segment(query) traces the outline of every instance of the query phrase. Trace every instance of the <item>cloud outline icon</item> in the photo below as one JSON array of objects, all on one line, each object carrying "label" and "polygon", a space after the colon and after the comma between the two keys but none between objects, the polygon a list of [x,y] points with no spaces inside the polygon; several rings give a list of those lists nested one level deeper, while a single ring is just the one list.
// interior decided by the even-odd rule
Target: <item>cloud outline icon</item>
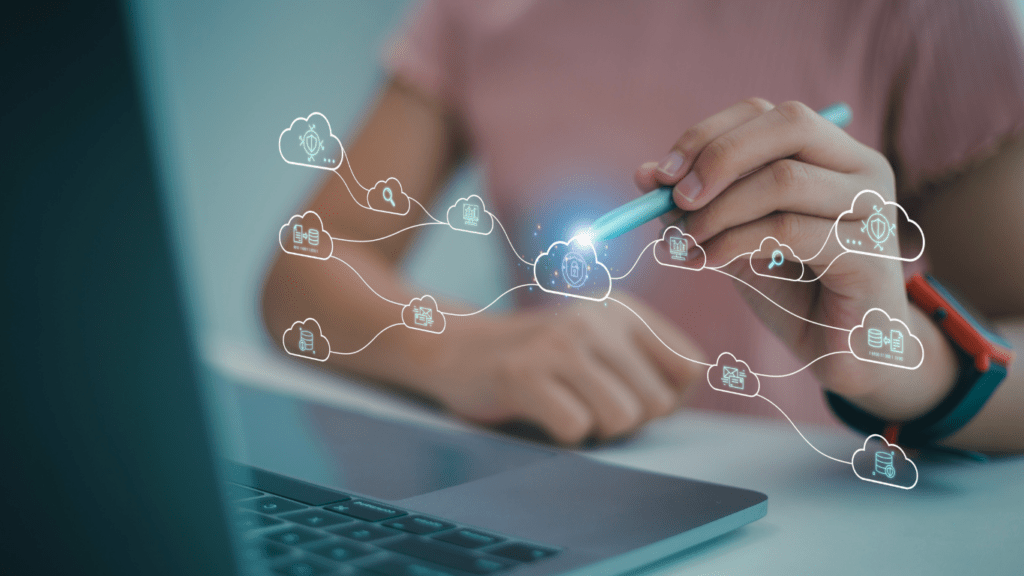
[{"label": "cloud outline icon", "polygon": [[[706,265],[706,253],[702,247],[696,242],[694,237],[684,232],[678,227],[674,225],[666,227],[660,240],[656,241],[652,249],[655,261],[663,266],[677,268],[694,271],[699,271],[704,269]],[[682,264],[669,261],[663,261],[659,256],[659,252],[670,254],[670,260],[675,260],[671,257],[670,234],[672,238],[680,238],[688,242],[687,257],[683,262],[700,262],[699,267],[689,266]],[[700,254],[699,258],[689,258],[689,252],[694,250],[699,250]]]},{"label": "cloud outline icon", "polygon": [[[547,250],[539,254],[535,259],[533,267],[534,282],[545,292],[598,302],[606,300],[610,295],[612,284],[611,274],[607,267],[598,260],[594,246],[582,242],[577,238],[572,238],[569,242],[557,241],[550,245]],[[574,289],[597,288],[595,292],[603,294],[599,297],[594,297],[556,289],[551,287],[560,283],[552,277],[559,275],[566,258],[570,258],[575,261],[580,258],[588,265],[582,281],[577,287],[565,281],[569,287]],[[538,270],[545,275],[544,283],[540,281]]]},{"label": "cloud outline icon", "polygon": [[[367,191],[367,207],[373,211],[398,215],[403,216],[409,214],[412,202],[402,188],[400,181],[394,177],[390,177],[386,179],[379,181]],[[390,189],[391,203],[388,202],[385,189]],[[397,204],[404,204],[404,211],[398,211]],[[387,209],[390,205],[394,209]]]},{"label": "cloud outline icon", "polygon": [[[852,354],[859,360],[866,362],[895,367],[910,370],[915,370],[923,364],[924,356],[923,345],[918,337],[912,334],[907,325],[902,321],[896,318],[892,318],[883,308],[870,308],[864,315],[860,324],[851,329],[848,335],[848,345]],[[877,330],[880,335],[872,338],[870,334],[864,338],[865,343],[876,339],[877,345],[868,344],[870,347],[881,348],[890,342],[884,339],[893,335],[892,325],[897,324],[906,333],[900,335],[902,340],[900,353],[909,356],[919,352],[920,356],[915,366],[909,366],[867,358],[858,353],[854,344],[854,335],[859,334],[866,329],[868,323],[868,316],[873,313],[881,313],[885,318],[888,324],[884,330],[877,329],[878,324],[872,323],[872,328],[867,328]]]},{"label": "cloud outline icon", "polygon": [[[307,211],[301,215],[293,215],[286,224],[279,229],[279,245],[284,252],[298,256],[321,260],[328,260],[333,253],[333,238],[323,227],[322,220],[315,211]],[[320,253],[319,246],[327,247],[327,252],[326,256],[312,255]],[[297,245],[303,248],[296,249]]]},{"label": "cloud outline icon", "polygon": [[[802,260],[796,256],[794,250],[786,244],[782,243],[774,237],[768,236],[762,240],[757,250],[751,253],[748,260],[751,270],[759,276],[797,282],[803,277],[805,270],[805,266]],[[755,260],[761,261],[766,259],[770,262],[766,265],[768,270],[780,265],[774,263],[774,256],[776,251],[782,252],[785,263],[796,262],[800,264],[800,273],[794,279],[786,276],[759,272],[754,263]],[[767,241],[771,250],[771,254],[766,258],[757,256],[768,250],[764,245]]]},{"label": "cloud outline icon", "polygon": [[[866,189],[859,192],[852,201],[850,209],[843,212],[838,216],[833,227],[834,237],[845,252],[861,254],[906,262],[912,262],[921,258],[925,249],[925,237],[922,229],[918,223],[910,218],[906,211],[899,203],[885,200],[877,191]],[[872,201],[870,195],[874,195],[873,213],[866,219],[862,221],[862,232],[869,230],[872,225],[877,225],[879,230],[877,235],[881,235],[884,228],[885,238],[877,242],[871,239],[871,233],[868,232],[867,250],[850,248],[848,242],[844,242],[839,236],[839,224],[845,216],[854,213],[858,202],[865,194],[869,195],[862,201]],[[892,256],[881,253],[880,244],[888,241],[890,235],[895,238],[895,232],[898,228],[900,216],[917,230],[917,234],[920,238],[920,250],[913,258],[905,258],[901,255]],[[883,207],[892,205],[897,208],[897,223],[889,223],[887,217],[880,214]],[[895,253],[899,254],[899,245]],[[878,247],[879,251],[870,251]]]},{"label": "cloud outline icon", "polygon": [[[863,447],[854,452],[850,462],[855,475],[861,480],[892,487],[909,490],[915,487],[919,479],[919,472],[914,462],[908,457],[900,446],[890,443],[882,436],[878,434],[873,434],[865,438]],[[868,444],[873,440],[881,444],[884,449],[893,448],[889,457],[884,459],[868,456]],[[906,482],[900,483],[896,481],[907,474],[900,474],[900,470],[913,471],[913,480],[908,487]],[[861,453],[860,461],[868,461],[866,466],[860,466],[866,471],[871,470],[871,475],[862,475],[858,470],[858,457]],[[908,463],[910,467],[901,466],[902,462]],[[892,481],[884,481],[877,478],[888,478]],[[874,454],[880,451],[875,449]]]},{"label": "cloud outline icon", "polygon": [[[473,194],[467,197],[458,199],[446,212],[446,219],[449,226],[454,230],[472,233],[482,235],[488,235],[494,230],[494,215],[487,211],[481,197],[475,194]],[[452,212],[454,209],[457,215],[460,211],[459,206],[466,206],[471,204],[479,206],[471,215],[466,213],[463,207],[463,217],[455,219],[463,221],[462,227],[453,224],[452,219]],[[485,214],[490,219],[490,227],[484,232],[468,228],[473,217],[477,223],[482,219]]]},{"label": "cloud outline icon", "polygon": [[[717,358],[715,364],[709,367],[707,371],[707,383],[716,391],[748,397],[754,397],[758,395],[760,390],[759,376],[751,371],[749,365],[729,352],[721,352]],[[745,379],[749,376],[753,376],[755,385],[754,393],[746,392],[747,388]],[[728,357],[732,366],[723,365],[723,357]],[[724,380],[728,380],[732,384],[726,384]],[[742,364],[742,369],[738,367]]]},{"label": "cloud outline icon", "polygon": [[[299,117],[292,121],[289,127],[282,131],[279,137],[279,154],[286,163],[326,170],[335,170],[340,166],[344,156],[344,149],[339,138],[334,135],[329,122],[323,114],[318,112],[314,112],[306,117]],[[332,162],[327,165],[314,164],[319,156],[322,162]],[[325,126],[328,137],[324,138],[322,134],[324,130],[317,126]]]},{"label": "cloud outline icon", "polygon": [[[435,298],[429,295],[425,295],[413,299],[402,308],[402,320],[407,328],[435,334],[443,333],[446,327],[446,317],[439,309]],[[428,313],[421,312],[423,308],[430,309]],[[440,328],[430,328],[436,324]],[[424,302],[428,305],[423,306]]]},{"label": "cloud outline icon", "polygon": [[325,362],[330,357],[331,351],[329,341],[323,334],[318,321],[313,318],[308,318],[302,321],[295,321],[282,335],[282,345],[287,354],[310,360]]}]

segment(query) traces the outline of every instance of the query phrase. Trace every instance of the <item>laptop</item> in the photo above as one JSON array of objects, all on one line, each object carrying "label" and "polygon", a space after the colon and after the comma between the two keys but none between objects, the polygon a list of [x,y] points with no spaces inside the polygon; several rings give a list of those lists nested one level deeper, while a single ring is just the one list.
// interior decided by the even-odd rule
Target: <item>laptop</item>
[{"label": "laptop", "polygon": [[[4,449],[0,483],[5,499],[5,537],[0,540],[3,573],[88,574],[353,574],[384,576],[464,576],[468,574],[617,574],[641,568],[764,517],[768,498],[758,492],[604,464],[583,455],[488,432],[446,429],[269,392],[212,371],[198,361],[187,293],[187,265],[176,256],[169,213],[174,190],[162,195],[138,82],[127,8],[113,1],[80,5],[21,5],[6,16],[1,42],[9,60],[3,116],[5,190],[3,194],[5,336],[0,431]],[[249,446],[241,461],[226,460],[223,422]],[[220,418],[215,397],[232,397],[235,419]]]}]

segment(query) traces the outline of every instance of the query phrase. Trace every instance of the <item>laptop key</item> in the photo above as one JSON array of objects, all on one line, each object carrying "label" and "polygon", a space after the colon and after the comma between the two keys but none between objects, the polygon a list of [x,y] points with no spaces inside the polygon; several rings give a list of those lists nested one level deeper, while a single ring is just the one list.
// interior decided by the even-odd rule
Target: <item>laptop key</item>
[{"label": "laptop key", "polygon": [[278,514],[300,510],[306,508],[303,505],[272,496],[265,496],[265,497],[239,502],[237,505],[253,510],[267,514]]},{"label": "laptop key", "polygon": [[472,530],[464,529],[458,529],[433,537],[437,539],[466,548],[473,549],[497,543],[505,539],[496,536]]},{"label": "laptop key", "polygon": [[326,538],[325,534],[304,528],[296,526],[266,535],[266,538],[288,545],[293,546],[316,540]]},{"label": "laptop key", "polygon": [[482,575],[489,574],[512,567],[514,563],[504,559],[479,555],[431,540],[423,539],[411,536],[407,536],[379,546],[395,552],[468,573]]},{"label": "laptop key", "polygon": [[247,511],[238,513],[235,517],[235,526],[240,530],[244,531],[253,530],[282,523],[282,521],[277,519],[252,512]]},{"label": "laptop key", "polygon": [[556,550],[524,543],[510,543],[488,551],[492,554],[517,561],[522,562],[530,562],[539,560],[556,555],[559,552]]},{"label": "laptop key", "polygon": [[345,562],[365,556],[375,551],[374,548],[353,543],[338,541],[337,541],[308,548],[311,552],[338,562]]},{"label": "laptop key", "polygon": [[452,528],[452,524],[436,520],[422,516],[411,516],[409,517],[404,517],[384,523],[384,525],[393,528],[418,535],[429,534]]},{"label": "laptop key", "polygon": [[394,530],[375,525],[358,522],[359,523],[348,524],[337,528],[333,528],[328,531],[334,534],[353,540],[364,542],[376,540],[387,537],[396,535],[401,533]]},{"label": "laptop key", "polygon": [[315,509],[281,515],[280,517],[302,525],[314,528],[320,528],[353,522],[354,520],[348,517],[321,509]]},{"label": "laptop key", "polygon": [[363,500],[353,500],[336,504],[326,507],[326,509],[370,522],[376,522],[406,515],[406,513],[386,505]]}]

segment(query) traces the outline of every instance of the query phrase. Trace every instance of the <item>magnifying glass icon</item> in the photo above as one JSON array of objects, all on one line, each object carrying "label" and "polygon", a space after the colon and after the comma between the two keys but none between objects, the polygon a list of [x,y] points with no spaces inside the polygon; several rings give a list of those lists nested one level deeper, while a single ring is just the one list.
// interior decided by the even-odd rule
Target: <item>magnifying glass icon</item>
[{"label": "magnifying glass icon", "polygon": [[393,199],[393,195],[392,191],[390,187],[384,187],[382,194],[384,201],[388,202],[392,207],[396,207],[395,203]]},{"label": "magnifying glass icon", "polygon": [[781,266],[784,261],[784,256],[781,250],[775,250],[772,254],[771,261],[767,269],[771,269],[777,266]]}]

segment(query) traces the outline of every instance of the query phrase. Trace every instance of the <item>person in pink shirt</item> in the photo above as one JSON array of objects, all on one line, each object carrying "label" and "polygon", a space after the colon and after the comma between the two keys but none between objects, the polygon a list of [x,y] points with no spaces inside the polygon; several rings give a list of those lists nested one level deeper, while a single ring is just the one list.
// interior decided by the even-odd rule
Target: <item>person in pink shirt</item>
[{"label": "person in pink shirt", "polygon": [[[384,55],[389,78],[345,154],[348,165],[324,180],[309,202],[332,234],[349,239],[375,239],[430,219],[416,206],[403,217],[364,210],[354,198],[366,183],[396,177],[407,195],[430,207],[451,173],[470,157],[483,165],[487,186],[481,196],[508,232],[516,285],[532,282],[532,258],[611,209],[661,185],[672,185],[684,228],[706,249],[709,264],[725,265],[772,235],[789,245],[821,279],[797,285],[753,276],[744,257],[723,268],[763,291],[764,295],[714,271],[679,272],[638,255],[665,227],[656,221],[596,248],[615,277],[614,298],[628,304],[583,302],[524,287],[509,294],[518,304],[513,313],[449,317],[441,337],[410,330],[387,330],[360,354],[331,357],[329,365],[432,398],[459,416],[485,424],[522,420],[536,423],[561,443],[622,436],[682,405],[781,418],[776,408],[762,401],[718,393],[705,382],[706,367],[679,356],[710,362],[727,350],[762,375],[761,392],[797,421],[833,423],[821,390],[832,390],[878,417],[902,422],[930,410],[948,394],[958,374],[955,352],[933,321],[907,300],[904,282],[914,267],[929,269],[997,324],[1009,341],[1024,349],[1024,56],[1010,10],[1000,2],[892,2],[885,0],[806,2],[636,2],[424,0],[415,9]],[[268,274],[263,295],[264,322],[275,338],[297,318],[316,317],[332,339],[332,350],[357,350],[395,319],[394,305],[382,301],[347,268],[279,255]],[[837,218],[863,188],[903,205],[928,238],[925,258],[916,264],[854,256],[839,257],[821,247]],[[832,351],[847,350],[846,334],[812,323],[853,327],[872,306],[903,319],[922,341],[927,361],[916,371],[893,370],[839,354],[811,362]],[[1012,366],[1006,380],[974,420],[943,443],[950,447],[1019,452],[1024,444],[1024,367]],[[397,267],[415,235],[414,229],[375,243],[335,243],[335,253],[387,299],[405,303],[418,296]],[[855,118],[843,131],[812,112],[842,100],[850,104]],[[471,312],[456,302],[441,300],[442,310]]]}]

